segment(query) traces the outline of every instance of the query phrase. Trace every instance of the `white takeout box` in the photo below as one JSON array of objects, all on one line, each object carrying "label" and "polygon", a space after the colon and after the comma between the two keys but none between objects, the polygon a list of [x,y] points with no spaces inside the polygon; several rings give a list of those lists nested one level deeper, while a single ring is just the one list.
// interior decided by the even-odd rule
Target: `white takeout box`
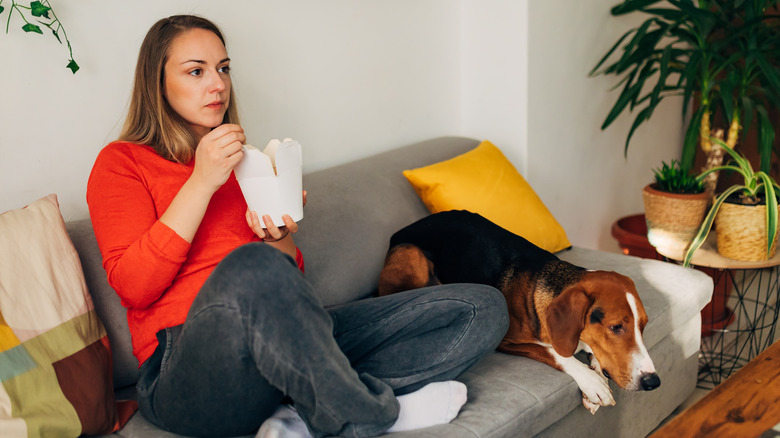
[{"label": "white takeout box", "polygon": [[296,141],[288,138],[281,142],[277,139],[271,140],[263,151],[249,145],[245,145],[242,161],[233,169],[249,209],[257,213],[265,229],[261,216],[269,214],[276,226],[283,226],[282,214],[289,214],[295,223],[303,218],[302,183],[302,152],[300,144]]}]

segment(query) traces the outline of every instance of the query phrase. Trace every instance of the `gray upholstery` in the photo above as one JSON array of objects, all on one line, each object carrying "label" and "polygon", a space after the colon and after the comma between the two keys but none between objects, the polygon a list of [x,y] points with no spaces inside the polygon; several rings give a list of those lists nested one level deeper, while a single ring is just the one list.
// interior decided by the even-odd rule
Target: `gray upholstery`
[{"label": "gray upholstery", "polygon": [[[643,437],[687,398],[695,386],[701,310],[710,298],[713,283],[709,277],[697,271],[662,262],[578,248],[559,253],[560,257],[587,268],[615,270],[631,277],[635,282],[650,319],[645,332],[646,343],[662,380],[661,388],[647,393],[629,393],[612,385],[618,405],[601,409],[593,416],[581,406],[579,389],[570,377],[543,364],[524,358],[495,353],[478,363],[459,378],[469,386],[469,401],[456,419],[449,424],[407,433],[392,434],[396,437],[450,437],[609,436]],[[373,294],[391,233],[426,215],[427,210],[400,172],[405,169],[420,167],[453,157],[476,146],[479,141],[458,137],[443,137],[415,144],[339,166],[305,175],[304,186],[310,194],[296,241],[304,255],[307,276],[327,306],[364,297]],[[68,230],[81,259],[89,288],[100,316],[106,326],[113,349],[115,387],[121,397],[132,397],[138,363],[132,355],[125,314],[117,296],[107,284],[90,222],[85,220],[68,223]],[[114,435],[128,437],[176,437],[152,426],[137,412],[126,427]]]}]

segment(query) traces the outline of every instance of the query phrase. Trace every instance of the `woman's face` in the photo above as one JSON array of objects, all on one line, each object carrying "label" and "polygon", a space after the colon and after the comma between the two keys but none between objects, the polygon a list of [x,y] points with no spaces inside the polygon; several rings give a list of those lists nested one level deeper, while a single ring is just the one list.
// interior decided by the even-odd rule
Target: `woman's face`
[{"label": "woman's face", "polygon": [[212,129],[222,124],[223,118],[229,104],[231,81],[229,73],[229,59],[225,48],[218,36],[210,31],[202,29],[190,29],[178,35],[172,42],[164,68],[164,96],[174,111],[191,125],[199,139]]}]

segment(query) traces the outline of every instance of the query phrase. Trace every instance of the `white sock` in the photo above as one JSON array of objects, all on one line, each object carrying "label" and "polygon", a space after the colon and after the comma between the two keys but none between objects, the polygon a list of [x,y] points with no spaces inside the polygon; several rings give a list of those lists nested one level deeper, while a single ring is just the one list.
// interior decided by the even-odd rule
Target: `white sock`
[{"label": "white sock", "polygon": [[436,425],[449,423],[457,416],[461,408],[467,402],[467,388],[463,383],[456,381],[433,382],[414,392],[396,397],[401,407],[396,423],[386,432],[400,432],[423,428]]},{"label": "white sock", "polygon": [[280,405],[273,415],[264,422],[257,433],[255,438],[313,438],[304,422],[299,415],[296,409],[288,405]]}]

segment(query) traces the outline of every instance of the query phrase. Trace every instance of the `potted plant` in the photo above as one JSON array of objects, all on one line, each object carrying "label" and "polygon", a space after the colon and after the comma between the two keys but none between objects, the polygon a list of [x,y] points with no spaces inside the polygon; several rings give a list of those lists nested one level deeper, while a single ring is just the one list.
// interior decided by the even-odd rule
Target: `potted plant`
[{"label": "potted plant", "polygon": [[647,224],[647,235],[649,242],[663,254],[681,254],[686,248],[696,234],[706,213],[710,197],[705,190],[702,182],[681,166],[679,161],[673,159],[670,165],[663,161],[660,168],[654,169],[655,182],[644,187],[642,192],[645,210],[645,217]]},{"label": "potted plant", "polygon": [[[768,174],[775,131],[768,111],[780,109],[780,76],[776,64],[780,56],[780,20],[776,8],[780,0],[633,0],[626,0],[611,9],[613,17],[642,12],[648,17],[640,25],[627,31],[612,47],[591,71],[591,75],[614,75],[620,78],[621,92],[601,128],[606,129],[624,111],[637,112],[625,144],[625,154],[635,129],[650,118],[661,101],[669,96],[683,97],[683,118],[688,115],[689,107],[693,106],[693,113],[685,135],[680,164],[686,171],[693,168],[698,142],[707,159],[707,166],[716,167],[722,163],[723,151],[713,145],[711,138],[725,135],[724,141],[732,150],[746,130],[754,127],[757,134],[760,170]],[[716,180],[707,180],[709,192],[714,192]],[[623,44],[622,53],[617,60],[612,60]],[[717,172],[707,174],[715,177]]]},{"label": "potted plant", "polygon": [[702,181],[709,173],[724,170],[736,172],[744,179],[743,184],[733,185],[717,196],[686,253],[684,259],[684,266],[690,266],[694,253],[699,249],[706,239],[713,224],[716,228],[718,253],[726,257],[739,260],[755,261],[768,259],[774,256],[778,231],[778,208],[777,195],[780,188],[775,180],[762,171],[754,172],[750,163],[744,156],[737,153],[720,139],[712,138],[733,160],[734,164],[722,165],[705,171],[696,178]]}]

